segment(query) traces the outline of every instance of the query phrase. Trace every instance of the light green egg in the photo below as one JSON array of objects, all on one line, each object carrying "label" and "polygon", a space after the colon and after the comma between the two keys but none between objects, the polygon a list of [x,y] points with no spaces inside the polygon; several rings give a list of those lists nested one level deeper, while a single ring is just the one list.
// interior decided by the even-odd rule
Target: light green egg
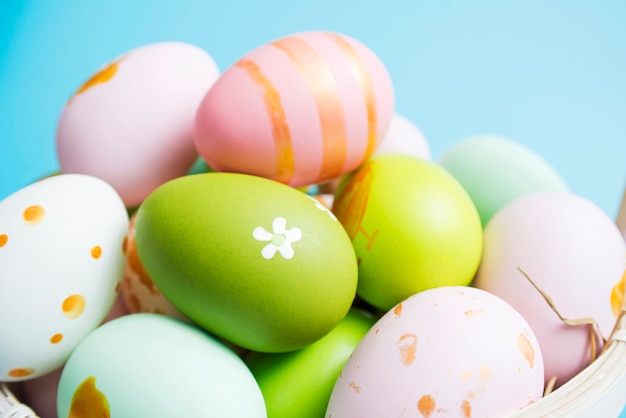
[{"label": "light green egg", "polygon": [[332,213],[321,204],[301,191],[274,181],[250,175],[233,173],[208,173],[181,177],[159,187],[144,201],[137,214],[135,242],[139,257],[152,280],[168,300],[187,317],[207,330],[240,347],[260,352],[282,352],[298,349],[321,338],[337,325],[349,310],[355,295],[357,282],[357,268],[356,257],[347,233]]},{"label": "light green egg", "polygon": [[301,349],[285,353],[268,353],[250,352],[244,359],[258,382],[265,400],[269,418],[319,418],[324,416],[335,383],[343,367],[352,353],[365,335],[379,318],[361,309],[353,308],[339,324],[329,333],[319,340]]},{"label": "light green egg", "polygon": [[438,160],[439,164],[453,175],[463,186],[467,190],[478,210],[483,227],[496,212],[511,201],[526,194],[537,191],[568,191],[569,187],[557,171],[541,156],[521,143],[502,136],[485,135],[469,137],[453,145],[444,152]]},{"label": "light green egg", "polygon": [[346,178],[340,186],[333,204],[333,211],[343,224],[351,238],[359,263],[358,295],[369,304],[386,311],[404,299],[422,290],[445,285],[469,285],[478,267],[482,251],[482,229],[477,211],[469,195],[454,177],[434,162],[411,156],[399,154],[383,154],[372,159]]},{"label": "light green egg", "polygon": [[142,313],[120,317],[101,326],[86,337],[72,353],[65,366],[60,379],[57,400],[58,417],[106,417],[117,418],[168,417],[201,417],[266,418],[266,411],[261,391],[250,371],[236,354],[209,334],[190,324],[163,315]]}]

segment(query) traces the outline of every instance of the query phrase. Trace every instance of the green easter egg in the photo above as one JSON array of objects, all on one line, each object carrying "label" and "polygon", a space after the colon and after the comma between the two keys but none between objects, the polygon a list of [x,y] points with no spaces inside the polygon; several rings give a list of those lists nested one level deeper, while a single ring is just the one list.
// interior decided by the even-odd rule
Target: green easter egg
[{"label": "green easter egg", "polygon": [[343,182],[334,201],[333,210],[346,229],[352,241],[359,263],[358,295],[373,306],[386,311],[413,294],[430,288],[447,285],[469,285],[478,267],[482,251],[482,229],[479,216],[471,198],[455,178],[435,163],[407,155],[395,154],[384,154],[374,158],[354,172]]},{"label": "green easter egg", "polygon": [[537,191],[568,191],[569,187],[557,171],[545,160],[539,155],[522,144],[508,138],[499,136],[473,136],[459,142],[446,150],[438,160],[439,164],[454,176],[460,182],[470,195],[479,213],[483,227],[497,211],[516,198]]},{"label": "green easter egg", "polygon": [[301,349],[285,353],[266,353],[250,352],[244,359],[254,376],[262,391],[269,418],[318,418],[324,416],[334,385],[343,367],[356,347],[378,318],[362,310],[353,308],[339,324],[329,333],[319,340]]},{"label": "green easter egg", "polygon": [[158,187],[142,204],[137,214],[135,242],[138,254],[148,274],[166,298],[187,317],[207,330],[240,347],[261,352],[282,352],[298,349],[321,338],[337,325],[349,310],[355,295],[357,280],[356,257],[347,233],[332,213],[316,200],[289,186],[267,179],[250,175],[233,173],[208,173],[181,177]]}]

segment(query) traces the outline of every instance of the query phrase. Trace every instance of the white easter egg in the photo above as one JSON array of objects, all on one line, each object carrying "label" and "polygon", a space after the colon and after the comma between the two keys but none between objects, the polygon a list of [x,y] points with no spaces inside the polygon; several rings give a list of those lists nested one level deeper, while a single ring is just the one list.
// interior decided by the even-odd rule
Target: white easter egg
[{"label": "white easter egg", "polygon": [[63,365],[77,343],[102,322],[113,305],[124,269],[126,236],[129,222],[127,212],[120,197],[110,185],[95,177],[77,174],[63,174],[42,180],[20,189],[0,202],[0,323],[2,327],[0,342],[0,381],[19,381],[41,376]]}]

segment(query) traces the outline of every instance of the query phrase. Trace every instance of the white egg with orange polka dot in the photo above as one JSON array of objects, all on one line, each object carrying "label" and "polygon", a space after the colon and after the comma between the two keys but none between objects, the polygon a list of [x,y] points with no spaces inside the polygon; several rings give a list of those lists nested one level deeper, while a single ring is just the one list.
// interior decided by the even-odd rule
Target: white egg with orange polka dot
[{"label": "white egg with orange polka dot", "polygon": [[0,202],[0,381],[17,381],[29,379],[46,374],[63,365],[70,353],[79,342],[102,322],[111,308],[116,296],[126,260],[126,244],[129,222],[127,211],[119,195],[109,184],[95,177],[78,174],[61,174],[31,184],[17,191]]}]

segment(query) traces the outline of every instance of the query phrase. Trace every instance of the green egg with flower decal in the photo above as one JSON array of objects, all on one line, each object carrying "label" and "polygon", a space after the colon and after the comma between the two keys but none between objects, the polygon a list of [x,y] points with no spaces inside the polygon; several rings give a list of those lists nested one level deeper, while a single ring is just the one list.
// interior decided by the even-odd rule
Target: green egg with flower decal
[{"label": "green egg with flower decal", "polygon": [[355,297],[358,271],[356,256],[351,241],[343,227],[326,207],[299,190],[275,181],[247,174],[231,173],[205,173],[181,177],[163,184],[148,196],[138,210],[135,225],[135,243],[139,257],[146,271],[162,294],[187,317],[206,330],[240,347],[261,352],[284,352],[301,348],[321,338],[333,329],[347,314]]}]

